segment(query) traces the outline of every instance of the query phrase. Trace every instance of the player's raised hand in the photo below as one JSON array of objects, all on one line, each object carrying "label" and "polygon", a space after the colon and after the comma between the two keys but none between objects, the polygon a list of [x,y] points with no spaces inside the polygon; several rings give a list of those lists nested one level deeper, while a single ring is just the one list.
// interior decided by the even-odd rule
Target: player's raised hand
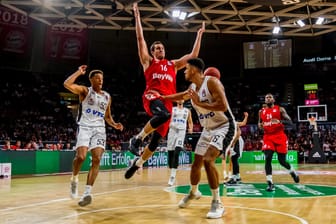
[{"label": "player's raised hand", "polygon": [[201,28],[198,30],[198,34],[203,34],[205,31],[205,23],[203,20]]},{"label": "player's raised hand", "polygon": [[82,76],[83,75],[86,73],[87,65],[81,65],[78,69]]},{"label": "player's raised hand", "polygon": [[133,3],[133,9],[134,15],[136,18],[139,14],[139,10],[137,2]]}]

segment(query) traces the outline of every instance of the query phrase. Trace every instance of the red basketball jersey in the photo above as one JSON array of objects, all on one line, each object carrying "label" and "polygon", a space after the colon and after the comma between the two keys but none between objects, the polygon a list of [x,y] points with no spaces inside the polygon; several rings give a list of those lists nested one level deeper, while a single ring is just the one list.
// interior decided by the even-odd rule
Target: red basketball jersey
[{"label": "red basketball jersey", "polygon": [[262,108],[261,112],[260,117],[263,122],[264,133],[269,134],[282,132],[284,131],[284,127],[283,124],[280,123],[276,124],[272,124],[272,119],[276,119],[281,120],[281,116],[280,107],[277,105],[275,105],[271,108]]},{"label": "red basketball jersey", "polygon": [[145,93],[149,90],[154,90],[158,91],[161,95],[167,95],[171,94],[176,93],[176,74],[175,67],[173,62],[166,59],[161,60],[157,60],[153,59],[150,66],[148,67],[144,73],[145,78],[146,82],[146,88]]}]

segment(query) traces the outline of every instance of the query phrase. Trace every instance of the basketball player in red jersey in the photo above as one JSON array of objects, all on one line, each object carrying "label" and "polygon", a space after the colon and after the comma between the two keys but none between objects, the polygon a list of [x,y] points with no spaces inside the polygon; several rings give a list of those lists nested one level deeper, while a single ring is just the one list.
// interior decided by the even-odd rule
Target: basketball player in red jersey
[{"label": "basketball player in red jersey", "polygon": [[268,185],[266,189],[268,191],[274,191],[275,189],[272,178],[272,158],[275,151],[278,155],[278,160],[280,164],[287,169],[295,182],[298,183],[300,178],[292,167],[286,160],[286,156],[288,149],[288,142],[287,137],[284,131],[284,125],[292,125],[291,119],[284,108],[274,104],[275,100],[272,94],[269,93],[265,95],[265,102],[266,106],[262,108],[259,112],[259,119],[258,126],[264,130],[263,143],[262,149],[265,155],[265,165],[266,179]]},{"label": "basketball player in red jersey", "polygon": [[138,50],[140,61],[143,67],[146,84],[146,88],[143,97],[143,103],[146,113],[151,116],[151,118],[139,133],[130,140],[129,150],[135,155],[139,156],[139,147],[145,137],[152,133],[153,133],[149,144],[145,147],[141,157],[135,159],[132,164],[125,173],[125,178],[127,179],[131,178],[138,169],[152,156],[158,145],[161,138],[165,136],[168,131],[173,103],[170,101],[161,99],[156,95],[151,93],[151,91],[156,91],[162,95],[168,95],[176,93],[176,72],[186,66],[188,60],[198,56],[200,48],[202,35],[205,30],[205,23],[203,22],[202,27],[198,30],[196,39],[191,53],[187,54],[176,60],[169,60],[165,59],[165,49],[163,45],[160,41],[155,41],[150,48],[150,56],[144,37],[141,23],[140,14],[137,3],[133,3],[133,7],[135,19],[135,25]]}]

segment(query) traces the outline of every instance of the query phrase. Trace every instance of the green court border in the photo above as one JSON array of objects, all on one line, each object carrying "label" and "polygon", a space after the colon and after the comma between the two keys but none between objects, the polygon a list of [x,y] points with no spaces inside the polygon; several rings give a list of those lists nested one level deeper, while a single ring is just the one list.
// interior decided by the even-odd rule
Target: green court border
[{"label": "green court border", "polygon": [[[226,197],[249,198],[304,198],[319,197],[336,196],[336,186],[319,185],[305,184],[299,184],[277,183],[275,185],[276,190],[272,192],[266,191],[267,183],[243,183],[238,185],[226,186],[220,183],[220,196]],[[190,185],[182,185],[178,186],[167,188],[168,191],[174,192],[182,194],[188,194],[190,189]],[[204,183],[199,184],[199,189],[202,193],[203,196],[211,196],[211,192],[208,184]]]}]

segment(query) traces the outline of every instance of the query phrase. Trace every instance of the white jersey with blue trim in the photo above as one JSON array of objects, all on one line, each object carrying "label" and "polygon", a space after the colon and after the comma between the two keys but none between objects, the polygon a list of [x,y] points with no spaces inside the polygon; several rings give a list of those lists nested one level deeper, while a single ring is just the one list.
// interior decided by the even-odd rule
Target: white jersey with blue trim
[{"label": "white jersey with blue trim", "polygon": [[88,87],[88,93],[84,100],[80,103],[79,112],[77,119],[77,124],[81,126],[94,127],[105,127],[105,115],[110,98],[110,94],[104,91],[103,90],[101,94],[99,94],[92,89],[92,87]]},{"label": "white jersey with blue trim", "polygon": [[[234,117],[228,104],[227,107],[228,108],[226,112],[220,111],[214,111],[206,109],[203,108],[196,105],[191,101],[191,102],[197,113],[201,126],[209,130],[214,129],[221,126],[226,123],[230,120],[234,120]],[[202,102],[209,102],[209,103],[213,102],[213,97],[209,91],[207,83],[211,76],[205,76],[204,80],[199,90],[198,91],[199,100]],[[194,83],[192,87],[192,88],[196,88],[195,87]]]},{"label": "white jersey with blue trim", "polygon": [[170,128],[173,128],[181,130],[186,130],[187,125],[187,121],[189,112],[189,109],[185,108],[179,108],[175,106],[176,107],[173,107],[171,120],[170,124]]}]

